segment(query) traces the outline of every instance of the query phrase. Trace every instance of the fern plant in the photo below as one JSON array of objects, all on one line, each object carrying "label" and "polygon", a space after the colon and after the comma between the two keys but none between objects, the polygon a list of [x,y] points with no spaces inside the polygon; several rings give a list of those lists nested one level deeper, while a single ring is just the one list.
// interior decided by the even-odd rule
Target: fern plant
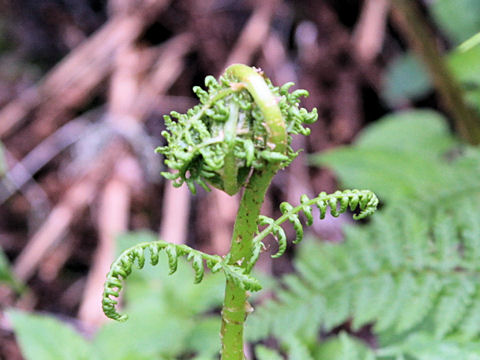
[{"label": "fern plant", "polygon": [[[353,332],[371,324],[373,333],[378,336],[380,347],[376,352],[361,350],[356,351],[359,355],[349,355],[339,359],[367,359],[374,355],[381,359],[411,358],[415,359],[480,358],[480,352],[476,343],[480,335],[480,224],[480,186],[477,181],[480,165],[480,150],[463,145],[450,135],[445,120],[439,115],[430,111],[413,111],[388,116],[367,129],[352,146],[315,156],[313,162],[334,167],[345,186],[354,181],[376,189],[386,200],[384,208],[367,226],[349,226],[345,228],[345,242],[340,244],[306,242],[300,248],[295,261],[296,274],[286,276],[275,293],[275,298],[259,306],[246,325],[250,340],[257,341],[273,335],[288,346],[292,335],[302,340],[312,354],[323,353],[315,345],[319,330],[326,333],[348,321]],[[358,348],[344,339],[340,343],[352,349]],[[289,329],[286,339],[283,330],[287,325]],[[451,356],[441,357],[442,349]],[[333,359],[319,355],[314,359]]]},{"label": "fern plant", "polygon": [[[116,309],[123,282],[131,272],[135,263],[140,269],[145,265],[147,251],[151,264],[157,264],[159,252],[164,251],[168,256],[170,273],[176,272],[178,258],[184,256],[191,262],[195,273],[195,282],[201,282],[206,265],[212,272],[222,271],[226,279],[225,297],[223,302],[221,335],[222,345],[221,355],[223,360],[244,360],[243,339],[244,323],[249,311],[248,291],[258,291],[261,287],[258,281],[250,275],[262,249],[262,240],[272,232],[279,241],[279,252],[274,256],[279,256],[285,251],[286,241],[285,234],[280,225],[287,220],[293,223],[297,236],[295,242],[299,242],[303,235],[302,225],[299,219],[299,212],[305,213],[308,225],[312,223],[311,206],[318,206],[323,217],[328,208],[334,217],[350,209],[359,211],[355,218],[363,218],[375,211],[378,201],[373,192],[356,190],[339,192],[329,195],[323,193],[313,199],[302,197],[300,206],[294,207],[284,202],[281,206],[282,216],[275,220],[260,216],[260,209],[266,192],[274,175],[292,161],[297,154],[291,147],[291,136],[297,134],[308,135],[310,131],[303,125],[313,123],[317,118],[316,109],[310,112],[299,106],[300,98],[309,94],[304,90],[289,92],[292,82],[276,88],[259,70],[244,65],[237,64],[229,66],[219,81],[209,75],[205,80],[206,90],[196,86],[194,90],[201,103],[183,114],[173,112],[165,118],[167,129],[163,134],[168,144],[156,150],[166,157],[165,164],[173,170],[162,174],[174,182],[174,186],[181,186],[184,182],[194,194],[198,185],[208,190],[211,185],[231,195],[244,191],[233,231],[230,252],[224,257],[206,254],[185,245],[176,245],[161,241],[141,243],[125,251],[113,264],[106,280],[103,301],[103,308],[106,315],[112,319],[125,320],[126,316],[118,313]],[[259,232],[258,225],[267,225],[265,230]]]}]

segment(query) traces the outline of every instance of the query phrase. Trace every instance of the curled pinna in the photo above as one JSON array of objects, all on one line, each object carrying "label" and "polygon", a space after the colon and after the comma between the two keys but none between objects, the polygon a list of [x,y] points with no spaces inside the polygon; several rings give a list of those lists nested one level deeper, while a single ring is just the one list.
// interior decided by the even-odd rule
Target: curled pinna
[{"label": "curled pinna", "polygon": [[287,240],[285,232],[280,225],[287,220],[292,223],[296,234],[295,244],[300,242],[303,238],[303,227],[299,218],[299,213],[302,212],[305,216],[307,225],[311,226],[313,222],[312,206],[316,206],[320,213],[320,219],[324,219],[329,208],[332,216],[336,217],[350,209],[352,212],[359,208],[359,213],[352,216],[356,220],[363,219],[376,211],[379,201],[375,194],[368,190],[353,190],[336,191],[334,194],[321,193],[316,197],[311,199],[306,195],[302,195],[300,200],[301,204],[295,207],[284,201],[280,206],[280,210],[283,215],[276,220],[263,215],[259,216],[258,222],[260,226],[267,226],[263,231],[259,232],[253,241],[255,243],[256,249],[260,249],[262,240],[269,234],[273,234],[279,245],[278,252],[271,257],[278,258],[285,252],[287,245]]},{"label": "curled pinna", "polygon": [[131,273],[135,265],[139,270],[145,266],[148,255],[151,265],[158,265],[161,251],[164,251],[168,260],[169,273],[172,274],[176,272],[178,263],[178,258],[184,256],[190,261],[194,272],[194,283],[200,283],[203,278],[205,270],[205,264],[212,272],[223,271],[226,277],[245,290],[254,291],[259,291],[261,287],[257,279],[245,273],[245,270],[234,265],[228,265],[223,258],[217,255],[210,255],[194,249],[186,245],[181,245],[173,244],[160,240],[140,243],[124,251],[111,266],[106,278],[102,300],[102,307],[106,316],[112,319],[120,321],[125,321],[128,317],[117,312],[116,307],[118,303],[118,299],[123,288],[123,282]]}]

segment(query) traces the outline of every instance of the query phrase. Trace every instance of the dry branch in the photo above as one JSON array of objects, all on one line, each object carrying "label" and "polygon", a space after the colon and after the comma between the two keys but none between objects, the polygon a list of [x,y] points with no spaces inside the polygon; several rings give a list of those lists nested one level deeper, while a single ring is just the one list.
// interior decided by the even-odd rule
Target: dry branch
[{"label": "dry branch", "polygon": [[367,62],[372,61],[380,52],[384,41],[388,11],[390,4],[388,0],[368,0],[364,3],[360,18],[354,30],[352,40],[356,53],[360,60]]},{"label": "dry branch", "polygon": [[160,232],[160,239],[176,244],[183,244],[187,241],[188,226],[188,222],[190,210],[190,193],[187,187],[183,186],[179,188],[174,188],[169,182],[165,182],[165,191],[162,203],[162,222]]},{"label": "dry branch", "polygon": [[191,50],[194,43],[194,38],[192,34],[188,33],[184,33],[176,36],[162,45],[160,55],[153,65],[148,75],[146,76],[139,89],[138,97],[135,102],[135,108],[133,112],[138,118],[144,118],[151,110],[156,108],[159,98],[164,95],[167,91],[179,77],[185,67],[183,59]]},{"label": "dry branch", "polygon": [[26,185],[38,171],[69,146],[79,140],[84,134],[87,128],[87,119],[91,115],[95,115],[99,112],[96,111],[77,118],[70,121],[58,129],[54,133],[39,144],[32,150],[20,161],[16,163],[7,173],[5,178],[1,180],[2,188],[0,188],[0,204],[6,201],[11,196]]},{"label": "dry branch", "polygon": [[98,220],[99,238],[100,240],[88,275],[82,300],[79,311],[79,319],[91,325],[98,325],[105,320],[100,304],[102,296],[104,278],[107,273],[114,258],[116,243],[115,238],[128,229],[128,225],[131,190],[135,183],[139,182],[138,178],[141,177],[141,171],[133,158],[126,158],[119,163],[113,176],[107,183],[104,188],[100,200],[100,204]]},{"label": "dry branch", "polygon": [[9,103],[0,112],[0,139],[8,136],[36,107],[40,107],[39,112],[47,113],[49,121],[53,121],[70,108],[78,106],[91,96],[93,89],[110,73],[115,52],[135,40],[142,32],[168,4],[169,0],[143,1],[130,14],[115,17],[110,20],[92,36],[74,50],[61,62],[46,75],[37,85]]},{"label": "dry branch", "polygon": [[464,98],[462,88],[447,66],[437,45],[435,37],[428,25],[416,2],[411,0],[392,0],[399,29],[404,33],[414,51],[420,56],[432,78],[434,84],[442,99],[447,110],[453,118],[455,127],[458,133],[471,144],[476,145],[480,143],[480,118],[473,109],[469,107]]},{"label": "dry branch", "polygon": [[116,148],[112,147],[101,156],[90,168],[84,176],[83,176],[70,187],[57,205],[53,209],[44,223],[31,239],[16,260],[14,267],[14,273],[23,281],[28,280],[32,275],[46,254],[65,233],[73,220],[94,198],[98,185],[103,179],[105,175],[109,173],[114,160],[119,152]]},{"label": "dry branch", "polygon": [[226,62],[225,67],[233,63],[243,63],[248,64],[251,60],[251,58],[264,42],[269,32],[270,22],[274,13],[275,7],[278,2],[277,0],[266,0],[258,2],[257,6],[241,33],[235,45]]}]

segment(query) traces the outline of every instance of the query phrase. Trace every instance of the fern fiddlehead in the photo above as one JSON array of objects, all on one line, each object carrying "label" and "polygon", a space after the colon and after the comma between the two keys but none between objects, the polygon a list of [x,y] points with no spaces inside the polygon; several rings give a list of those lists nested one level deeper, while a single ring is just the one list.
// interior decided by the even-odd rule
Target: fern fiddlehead
[{"label": "fern fiddlehead", "polygon": [[180,186],[185,182],[193,193],[195,193],[195,183],[208,190],[208,184],[223,190],[229,194],[235,194],[245,185],[251,168],[259,170],[272,163],[282,167],[286,166],[297,154],[290,146],[291,134],[308,134],[309,130],[302,125],[312,123],[317,119],[316,108],[311,112],[299,107],[300,98],[309,94],[304,90],[299,90],[289,93],[289,89],[294,83],[288,83],[280,87],[276,87],[252,68],[242,65],[232,65],[218,81],[210,75],[205,80],[206,91],[196,86],[194,90],[201,103],[184,114],[173,112],[164,118],[168,130],[162,133],[168,144],[155,150],[166,157],[165,163],[176,173],[162,173],[169,179],[174,181],[174,186]]}]

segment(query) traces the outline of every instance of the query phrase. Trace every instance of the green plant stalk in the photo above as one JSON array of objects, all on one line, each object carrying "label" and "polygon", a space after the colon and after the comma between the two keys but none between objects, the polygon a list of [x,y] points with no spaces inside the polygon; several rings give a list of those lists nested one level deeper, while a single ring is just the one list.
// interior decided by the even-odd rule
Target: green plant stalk
[{"label": "green plant stalk", "polygon": [[[237,264],[245,268],[249,264],[247,260],[251,257],[253,248],[253,238],[257,229],[257,221],[265,194],[276,171],[275,169],[267,169],[264,171],[258,172],[254,172],[244,192],[235,224],[230,253],[230,264]],[[248,314],[250,307],[247,301],[248,295],[246,291],[229,280],[227,280],[224,303],[222,310],[222,326],[221,330],[222,348],[222,360],[244,360],[243,347],[243,335],[244,323]]]},{"label": "green plant stalk", "polygon": [[[274,176],[279,169],[279,165],[269,165],[261,170],[255,170],[252,174],[242,196],[233,232],[231,247],[229,254],[229,264],[236,264],[247,270],[248,262],[252,255],[254,236],[257,230],[257,221],[266,192]],[[250,93],[261,110],[264,116],[269,137],[267,142],[275,151],[283,153],[285,151],[287,138],[284,120],[276,100],[261,75],[251,68],[244,65],[235,64],[226,69],[226,73],[237,78]],[[243,336],[244,324],[250,308],[247,300],[248,296],[247,292],[231,281],[227,280],[224,303],[222,310],[222,324],[221,333],[222,347],[221,360],[241,360],[245,358],[243,350]]]}]

